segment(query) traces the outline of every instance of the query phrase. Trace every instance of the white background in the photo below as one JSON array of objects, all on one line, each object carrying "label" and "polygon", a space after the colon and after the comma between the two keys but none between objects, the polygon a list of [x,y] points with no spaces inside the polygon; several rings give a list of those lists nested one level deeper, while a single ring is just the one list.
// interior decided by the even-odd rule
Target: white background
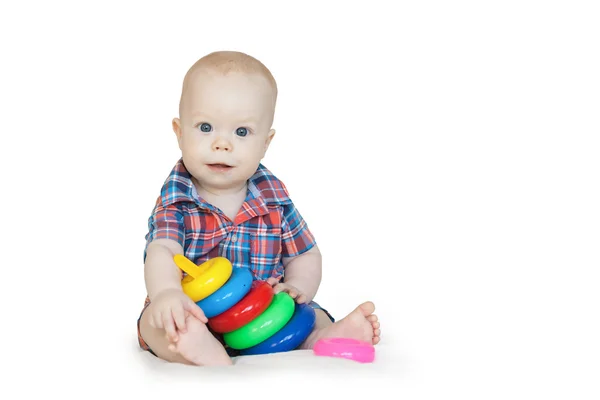
[{"label": "white background", "polygon": [[[189,66],[207,52],[224,49],[245,51],[263,61],[273,72],[280,90],[275,127],[278,133],[264,162],[285,182],[324,252],[324,278],[317,300],[339,318],[367,299],[375,301],[382,326],[382,342],[395,352],[393,369],[385,379],[370,383],[323,378],[313,389],[383,397],[377,385],[392,384],[394,398],[598,398],[600,391],[599,207],[600,15],[591,1],[413,2],[80,2],[45,2],[3,2],[0,11],[1,57],[0,62],[2,211],[1,362],[4,368],[2,390],[16,390],[11,399],[35,392],[91,396],[112,393],[174,397],[223,398],[230,387],[221,381],[190,393],[168,380],[154,383],[143,375],[135,348],[135,322],[145,297],[142,258],[147,219],[163,181],[179,156],[170,120],[176,116],[182,79]],[[260,380],[260,391],[248,386],[230,396],[271,398],[299,394],[292,381],[276,375]]]}]

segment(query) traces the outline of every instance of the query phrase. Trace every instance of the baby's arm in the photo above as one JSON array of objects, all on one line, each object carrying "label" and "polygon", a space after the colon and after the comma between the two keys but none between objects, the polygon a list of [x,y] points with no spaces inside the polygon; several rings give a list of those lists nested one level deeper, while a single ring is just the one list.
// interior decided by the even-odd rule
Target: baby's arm
[{"label": "baby's arm", "polygon": [[[282,229],[282,260],[284,268],[284,282],[274,286],[276,292],[286,291],[299,303],[310,302],[315,296],[320,285],[322,276],[322,257],[314,237],[300,213],[294,204],[290,203],[283,208]],[[267,280],[273,285],[277,282],[278,278],[272,277]]]},{"label": "baby's arm", "polygon": [[206,324],[208,321],[203,312],[183,291],[181,281],[182,273],[173,260],[174,254],[183,254],[183,249],[178,242],[170,239],[156,239],[147,246],[145,265],[145,279],[148,296],[154,305],[150,319],[150,325],[159,329],[165,329],[168,338],[174,342],[178,340],[177,330],[187,332],[185,312],[188,312]]},{"label": "baby's arm", "polygon": [[308,302],[312,301],[316,294],[321,282],[322,274],[322,256],[316,244],[310,250],[300,255],[293,257],[283,259],[285,271],[285,284],[297,289],[304,297],[301,302]]},{"label": "baby's arm", "polygon": [[181,272],[173,260],[174,255],[179,254],[183,254],[183,249],[179,243],[170,239],[156,239],[148,245],[146,250],[145,271],[145,282],[148,294],[151,301],[160,293],[169,289],[182,290],[181,281]]}]

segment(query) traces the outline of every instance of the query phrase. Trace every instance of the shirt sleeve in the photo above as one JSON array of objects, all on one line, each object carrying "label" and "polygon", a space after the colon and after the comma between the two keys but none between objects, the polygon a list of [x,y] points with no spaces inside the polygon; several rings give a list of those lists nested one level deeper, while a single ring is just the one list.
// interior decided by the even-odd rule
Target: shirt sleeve
[{"label": "shirt sleeve", "polygon": [[306,222],[297,209],[292,203],[284,206],[282,222],[282,257],[292,257],[297,256],[311,249],[317,243],[314,236],[309,229]]},{"label": "shirt sleeve", "polygon": [[[176,241],[184,248],[185,242],[185,232],[184,213],[177,205],[172,204],[165,207],[159,202],[155,207],[151,215],[148,220],[148,232],[145,237],[146,239],[146,248],[153,241],[159,239],[168,239]],[[146,249],[144,252],[144,262],[146,257]]]}]

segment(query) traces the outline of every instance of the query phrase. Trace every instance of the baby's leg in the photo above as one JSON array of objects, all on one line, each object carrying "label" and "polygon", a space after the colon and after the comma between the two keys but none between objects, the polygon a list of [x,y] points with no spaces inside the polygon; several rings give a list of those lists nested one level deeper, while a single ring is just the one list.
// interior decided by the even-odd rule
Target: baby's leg
[{"label": "baby's leg", "polygon": [[166,338],[165,330],[152,327],[149,322],[149,317],[152,304],[149,304],[142,314],[139,327],[141,336],[148,346],[157,357],[167,361],[190,365],[202,365],[206,366],[221,365],[232,365],[232,361],[223,346],[208,329],[206,325],[194,317],[190,313],[186,317],[186,325],[187,331],[184,333],[178,332],[179,339],[175,346],[171,346],[171,342]]}]

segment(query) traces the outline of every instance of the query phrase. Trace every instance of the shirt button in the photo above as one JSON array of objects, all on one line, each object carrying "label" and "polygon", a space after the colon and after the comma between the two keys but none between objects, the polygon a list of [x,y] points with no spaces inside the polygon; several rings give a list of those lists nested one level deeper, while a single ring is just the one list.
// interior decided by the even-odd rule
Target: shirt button
[{"label": "shirt button", "polygon": [[231,241],[235,243],[236,241],[237,243],[237,237],[235,234],[231,239]]}]

